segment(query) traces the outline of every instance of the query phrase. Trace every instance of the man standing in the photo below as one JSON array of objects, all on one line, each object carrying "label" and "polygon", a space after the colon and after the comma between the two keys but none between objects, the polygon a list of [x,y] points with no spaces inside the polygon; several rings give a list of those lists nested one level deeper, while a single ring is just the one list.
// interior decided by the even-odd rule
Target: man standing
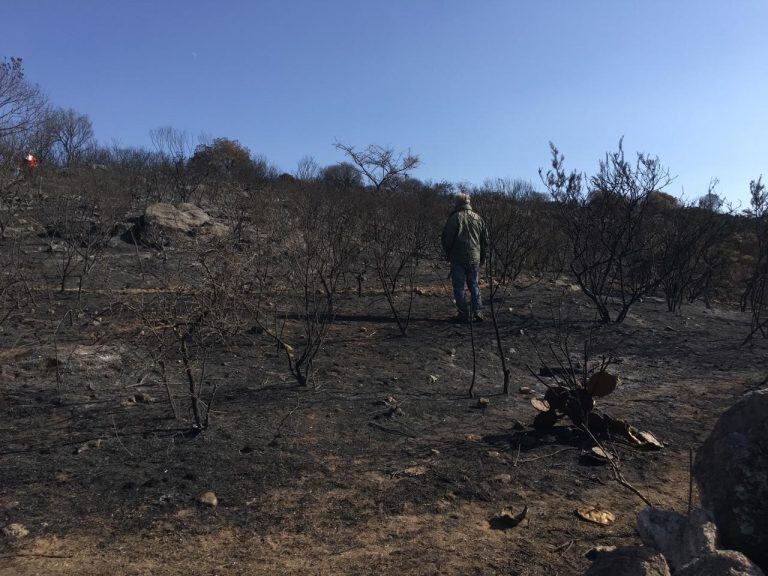
[{"label": "man standing", "polygon": [[471,312],[475,321],[483,321],[482,304],[478,282],[480,266],[485,260],[488,243],[488,236],[486,226],[482,218],[472,210],[469,195],[459,192],[456,199],[455,208],[445,224],[442,234],[442,245],[446,258],[451,262],[451,275],[454,297],[458,311],[457,320],[464,322],[469,321],[469,313],[465,296],[465,285],[469,288],[472,300]]}]

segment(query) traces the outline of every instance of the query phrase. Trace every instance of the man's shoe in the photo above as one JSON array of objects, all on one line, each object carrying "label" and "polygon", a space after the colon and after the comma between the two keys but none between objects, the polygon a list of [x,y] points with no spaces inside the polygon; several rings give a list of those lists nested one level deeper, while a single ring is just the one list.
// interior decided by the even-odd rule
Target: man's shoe
[{"label": "man's shoe", "polygon": [[452,322],[457,323],[468,323],[468,317],[467,313],[459,312],[452,318]]}]

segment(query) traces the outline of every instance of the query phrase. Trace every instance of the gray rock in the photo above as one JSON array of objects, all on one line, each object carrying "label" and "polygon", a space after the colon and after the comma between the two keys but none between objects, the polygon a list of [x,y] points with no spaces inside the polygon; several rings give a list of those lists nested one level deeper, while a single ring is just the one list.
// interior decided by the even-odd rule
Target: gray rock
[{"label": "gray rock", "polygon": [[204,506],[215,508],[218,506],[218,499],[215,493],[211,491],[207,491],[200,494],[197,499],[198,503]]},{"label": "gray rock", "polygon": [[13,523],[6,526],[2,529],[3,534],[10,540],[16,540],[21,539],[27,536],[29,532],[25,526],[21,524],[17,523]]},{"label": "gray rock", "polygon": [[738,552],[729,550],[720,550],[702,557],[687,565],[681,571],[676,572],[676,576],[764,576],[764,573],[744,555]]},{"label": "gray rock", "polygon": [[222,236],[229,232],[228,227],[216,222],[202,209],[190,203],[182,203],[177,206],[166,203],[157,203],[147,206],[134,232],[134,236],[143,244],[161,246],[172,240],[178,240],[200,235],[217,236]]},{"label": "gray rock", "polygon": [[665,557],[671,568],[676,569],[691,560],[693,558],[686,557],[683,551],[683,534],[686,523],[686,518],[680,514],[669,510],[654,508],[645,508],[638,514],[637,523],[638,531],[644,544],[660,551]]},{"label": "gray rock", "polygon": [[742,552],[764,570],[768,570],[768,388],[747,395],[721,415],[710,435],[697,454],[694,469],[695,476],[698,482],[703,506],[712,512],[724,547]]},{"label": "gray rock", "polygon": [[683,531],[682,540],[682,553],[686,564],[692,560],[715,552],[717,548],[717,539],[718,541],[717,529],[711,516],[706,510],[700,509],[694,509],[688,517]]},{"label": "gray rock", "polygon": [[598,553],[595,561],[589,569],[585,572],[585,576],[670,576],[669,568],[665,559],[659,552],[651,548],[638,546],[622,547],[612,551]]}]

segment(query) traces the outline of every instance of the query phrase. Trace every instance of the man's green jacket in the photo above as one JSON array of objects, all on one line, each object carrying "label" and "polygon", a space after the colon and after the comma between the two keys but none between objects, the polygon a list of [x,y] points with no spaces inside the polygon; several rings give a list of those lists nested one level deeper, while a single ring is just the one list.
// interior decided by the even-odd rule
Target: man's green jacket
[{"label": "man's green jacket", "polygon": [[467,205],[457,209],[449,216],[442,233],[442,247],[447,258],[453,263],[463,265],[479,265],[485,261],[488,242],[488,235],[486,226],[482,218]]}]

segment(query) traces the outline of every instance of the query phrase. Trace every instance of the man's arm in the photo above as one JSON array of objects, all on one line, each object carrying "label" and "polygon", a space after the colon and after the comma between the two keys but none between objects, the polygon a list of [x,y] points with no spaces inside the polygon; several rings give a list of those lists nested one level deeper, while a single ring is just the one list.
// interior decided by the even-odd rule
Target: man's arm
[{"label": "man's arm", "polygon": [[452,215],[448,219],[443,229],[441,238],[442,246],[446,259],[449,259],[458,231],[458,225],[456,215]]},{"label": "man's arm", "polygon": [[489,238],[488,233],[487,227],[483,219],[481,222],[480,250],[480,263],[484,264],[488,255]]}]

